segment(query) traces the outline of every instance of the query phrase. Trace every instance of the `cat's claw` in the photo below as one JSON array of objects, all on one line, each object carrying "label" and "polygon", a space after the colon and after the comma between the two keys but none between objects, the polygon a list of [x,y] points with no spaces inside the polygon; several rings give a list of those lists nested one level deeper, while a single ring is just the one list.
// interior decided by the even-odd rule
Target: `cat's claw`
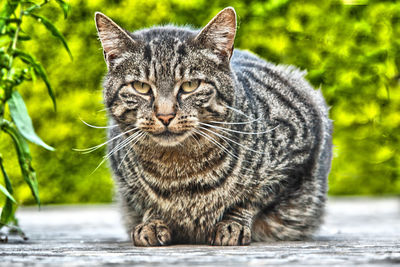
[{"label": "cat's claw", "polygon": [[167,225],[163,221],[159,220],[154,220],[152,221],[143,223],[136,226],[133,230],[131,234],[132,241],[135,246],[164,246],[170,244],[171,240],[171,234],[169,229]]},{"label": "cat's claw", "polygon": [[227,221],[222,221],[216,224],[214,228],[214,231],[211,236],[209,241],[211,245],[218,246],[229,246],[246,245],[250,245],[251,241],[251,232],[250,228],[239,223],[235,221],[229,220],[225,220]]}]

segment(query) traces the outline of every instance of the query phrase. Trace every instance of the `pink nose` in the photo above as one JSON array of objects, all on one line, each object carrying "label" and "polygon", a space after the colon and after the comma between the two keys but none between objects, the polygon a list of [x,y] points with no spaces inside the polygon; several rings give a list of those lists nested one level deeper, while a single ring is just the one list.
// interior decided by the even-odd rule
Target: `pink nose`
[{"label": "pink nose", "polygon": [[156,117],[166,126],[170,125],[169,124],[175,116],[177,114],[173,113],[169,113],[171,114],[157,114]]}]

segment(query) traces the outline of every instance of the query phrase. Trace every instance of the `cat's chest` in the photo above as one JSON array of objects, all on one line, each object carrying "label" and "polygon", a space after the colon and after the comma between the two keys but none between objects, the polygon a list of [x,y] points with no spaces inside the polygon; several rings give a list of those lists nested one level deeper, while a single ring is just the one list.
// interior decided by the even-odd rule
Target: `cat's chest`
[{"label": "cat's chest", "polygon": [[[172,153],[168,154],[168,161],[162,161],[155,158],[150,158],[143,154],[135,164],[137,172],[132,178],[137,182],[141,197],[137,197],[137,201],[141,201],[143,205],[157,210],[163,219],[182,226],[189,225],[199,225],[213,223],[221,219],[224,211],[235,203],[239,202],[243,197],[240,189],[237,184],[241,184],[238,174],[241,168],[238,163],[233,168],[231,162],[226,158],[221,156],[217,151],[211,151],[202,155],[189,155],[185,158],[180,158],[172,161]],[[146,158],[149,160],[139,160]],[[151,164],[146,163],[151,160]]]},{"label": "cat's chest", "polygon": [[189,228],[198,227],[202,228],[208,225],[213,224],[219,220],[220,220],[227,206],[231,204],[228,198],[220,192],[210,192],[205,194],[193,195],[189,194],[185,195],[174,195],[167,199],[159,200],[161,199],[153,199],[154,203],[160,211],[164,220],[171,224],[179,226],[183,228]]},{"label": "cat's chest", "polygon": [[169,191],[168,188],[164,188],[162,194],[158,194],[154,192],[154,189],[148,192],[147,203],[156,208],[165,220],[181,225],[206,224],[218,221],[223,214],[224,210],[235,202],[235,197],[232,197],[229,184],[229,182],[224,186],[207,185],[209,186],[203,188],[190,187],[184,187],[179,190],[172,188]]}]

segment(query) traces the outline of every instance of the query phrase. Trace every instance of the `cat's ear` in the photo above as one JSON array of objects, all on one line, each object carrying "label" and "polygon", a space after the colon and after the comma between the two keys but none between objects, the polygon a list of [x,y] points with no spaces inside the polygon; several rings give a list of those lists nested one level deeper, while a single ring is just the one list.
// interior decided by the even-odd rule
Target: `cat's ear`
[{"label": "cat's ear", "polygon": [[95,20],[99,38],[101,42],[103,48],[104,54],[105,59],[108,66],[113,63],[111,62],[120,56],[125,52],[131,47],[133,46],[135,42],[128,33],[109,18],[105,15],[99,12],[95,12]]},{"label": "cat's ear", "polygon": [[196,37],[195,40],[208,47],[214,49],[223,56],[227,56],[229,60],[232,55],[236,30],[236,13],[233,7],[227,7],[218,13],[200,32]]}]

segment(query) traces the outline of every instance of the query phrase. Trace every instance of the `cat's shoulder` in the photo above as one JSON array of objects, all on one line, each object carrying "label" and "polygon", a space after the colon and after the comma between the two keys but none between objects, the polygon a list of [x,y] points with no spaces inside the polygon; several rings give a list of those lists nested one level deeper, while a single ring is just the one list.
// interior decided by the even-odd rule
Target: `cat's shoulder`
[{"label": "cat's shoulder", "polygon": [[251,80],[260,80],[262,84],[267,84],[271,86],[276,90],[284,92],[287,89],[294,90],[301,95],[307,98],[325,110],[327,109],[325,101],[322,95],[321,89],[315,90],[310,84],[305,77],[307,74],[307,70],[301,70],[292,65],[276,64],[267,61],[252,52],[244,50],[235,49],[231,61],[231,66],[234,72],[239,77],[239,81],[244,78]]},{"label": "cat's shoulder", "polygon": [[291,65],[274,64],[263,59],[257,55],[247,50],[243,50],[235,49],[232,58],[231,63],[234,70],[238,69],[250,71],[253,70],[259,72],[267,73],[278,75],[283,77],[281,78],[294,79],[298,79],[302,80],[307,73],[307,71],[299,69]]}]

